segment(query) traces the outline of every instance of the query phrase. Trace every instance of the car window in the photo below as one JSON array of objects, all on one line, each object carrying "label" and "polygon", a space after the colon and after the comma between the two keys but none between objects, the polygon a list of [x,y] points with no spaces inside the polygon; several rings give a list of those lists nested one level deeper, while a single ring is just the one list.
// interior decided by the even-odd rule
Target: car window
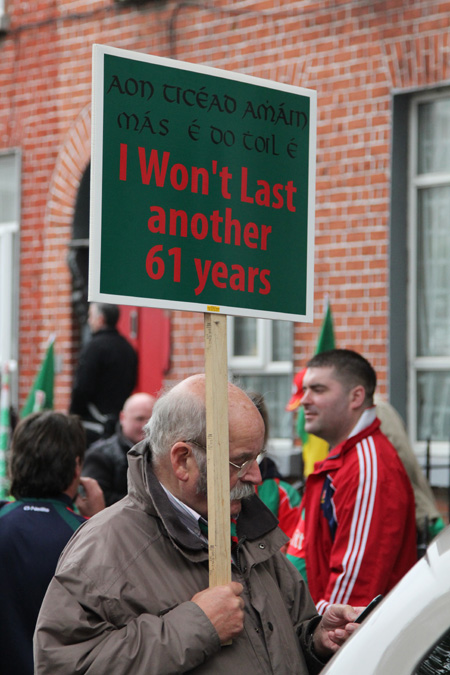
[{"label": "car window", "polygon": [[427,655],[421,662],[414,671],[413,675],[444,675],[450,672],[450,628],[433,647]]}]

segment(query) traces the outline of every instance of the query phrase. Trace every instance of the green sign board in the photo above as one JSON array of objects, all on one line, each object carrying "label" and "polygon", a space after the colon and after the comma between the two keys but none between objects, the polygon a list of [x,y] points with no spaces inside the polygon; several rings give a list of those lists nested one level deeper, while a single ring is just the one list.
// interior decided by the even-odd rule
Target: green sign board
[{"label": "green sign board", "polygon": [[93,120],[89,296],[91,300],[155,307],[299,321],[312,321],[314,224],[316,97],[312,91],[240,74],[103,46],[93,46]]}]

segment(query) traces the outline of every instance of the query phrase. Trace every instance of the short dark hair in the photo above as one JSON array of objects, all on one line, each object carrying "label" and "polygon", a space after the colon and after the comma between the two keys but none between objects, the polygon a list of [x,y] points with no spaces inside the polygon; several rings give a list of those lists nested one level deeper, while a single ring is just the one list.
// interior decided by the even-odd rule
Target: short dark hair
[{"label": "short dark hair", "polygon": [[115,328],[119,319],[120,314],[120,310],[118,306],[114,304],[100,303],[96,303],[98,310],[103,317],[107,326],[110,328]]},{"label": "short dark hair", "polygon": [[77,457],[83,463],[86,446],[85,430],[78,416],[51,411],[45,411],[31,414],[19,421],[12,438],[9,468],[11,480],[10,492],[16,498],[45,498],[54,497],[64,492],[70,485],[74,477]]},{"label": "short dark hair", "polygon": [[344,386],[351,388],[358,385],[362,385],[365,390],[365,403],[367,407],[373,405],[373,398],[377,382],[376,374],[374,369],[367,359],[360,354],[352,350],[344,349],[334,349],[317,354],[307,363],[307,367],[315,368],[332,367],[336,370],[336,376]]}]

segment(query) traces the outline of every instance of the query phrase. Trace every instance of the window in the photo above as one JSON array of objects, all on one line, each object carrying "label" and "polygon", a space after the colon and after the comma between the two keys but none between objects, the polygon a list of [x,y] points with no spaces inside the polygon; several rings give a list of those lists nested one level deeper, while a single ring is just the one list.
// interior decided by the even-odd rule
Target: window
[{"label": "window", "polygon": [[[20,207],[20,154],[16,152],[0,153],[0,364],[18,359],[18,316],[19,294],[19,229]],[[12,397],[16,397],[15,378],[11,376],[12,392]]]},{"label": "window", "polygon": [[270,441],[268,450],[277,462],[281,473],[287,475],[291,474],[290,457],[292,453],[292,414],[286,412],[285,407],[291,395],[293,344],[293,323],[285,321],[275,321],[251,318],[229,317],[228,324],[229,369],[246,391],[255,391],[263,394],[269,415],[270,425]]},{"label": "window", "polygon": [[0,0],[0,34],[3,32],[7,31],[9,28],[10,22],[9,17],[6,10],[5,4],[6,4],[5,0]]},{"label": "window", "polygon": [[408,306],[409,310],[408,363],[408,413],[411,437],[415,440],[418,451],[422,452],[428,439],[433,442],[433,455],[447,453],[450,436],[450,211],[450,92],[435,95],[428,94],[412,97],[410,112],[409,203],[409,291]]},{"label": "window", "polygon": [[443,675],[446,673],[450,673],[450,629],[444,634],[418,666],[414,672],[414,675]]}]

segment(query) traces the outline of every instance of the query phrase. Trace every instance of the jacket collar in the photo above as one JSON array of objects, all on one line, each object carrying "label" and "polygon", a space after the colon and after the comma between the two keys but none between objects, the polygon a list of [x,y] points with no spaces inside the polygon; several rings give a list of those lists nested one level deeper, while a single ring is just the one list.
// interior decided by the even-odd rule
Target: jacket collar
[{"label": "jacket collar", "polygon": [[343,458],[346,452],[354,447],[363,439],[373,434],[380,426],[381,422],[376,416],[375,406],[364,411],[348,438],[331,450],[329,454],[322,462],[318,462],[315,466],[314,473],[318,473],[339,467],[343,463]]},{"label": "jacket collar", "polygon": [[[150,515],[159,517],[168,535],[173,541],[184,549],[189,549],[193,552],[198,552],[204,550],[204,543],[193,533],[182,524],[174,507],[153,471],[151,454],[151,450],[147,441],[143,441],[131,449],[128,454],[129,468],[129,495]],[[251,541],[264,536],[276,528],[278,521],[269,509],[263,503],[256,495],[248,499],[243,500],[241,512],[237,521],[237,533],[239,539],[244,538]]]},{"label": "jacket collar", "polygon": [[373,424],[376,417],[376,410],[374,405],[372,407],[365,409],[361,415],[357,423],[347,438],[352,438],[360,433]]},{"label": "jacket collar", "polygon": [[[70,496],[65,493],[60,493],[60,494],[47,497],[22,497],[17,499],[16,501],[26,503],[36,502],[36,503],[40,502],[53,503],[58,502],[62,503],[71,509],[74,509],[74,501]],[[7,501],[4,503],[17,503]]]}]

